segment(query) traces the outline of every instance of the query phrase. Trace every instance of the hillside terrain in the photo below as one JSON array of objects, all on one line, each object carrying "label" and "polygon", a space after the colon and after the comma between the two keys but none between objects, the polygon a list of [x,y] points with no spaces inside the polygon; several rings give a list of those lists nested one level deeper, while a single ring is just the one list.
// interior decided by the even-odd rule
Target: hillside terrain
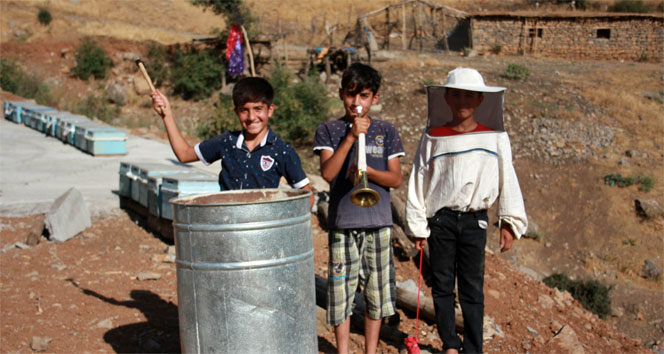
[{"label": "hillside terrain", "polygon": [[[515,56],[442,54],[395,51],[377,53],[373,65],[384,74],[380,105],[374,115],[396,124],[408,155],[401,162],[406,181],[416,147],[426,120],[426,97],[422,85],[443,81],[447,72],[457,66],[473,67],[481,71],[489,85],[506,86],[505,119],[530,222],[536,224],[535,237],[519,240],[512,251],[499,255],[496,226],[490,230],[489,249],[497,253],[488,257],[486,281],[487,314],[502,331],[487,342],[487,352],[569,352],[572,347],[587,352],[638,352],[650,349],[664,351],[664,277],[643,273],[646,263],[664,268],[664,216],[660,208],[645,218],[636,207],[636,199],[664,206],[664,71],[662,63],[583,61]],[[122,212],[95,221],[92,228],[65,245],[43,244],[29,250],[11,250],[0,255],[2,266],[0,352],[28,352],[32,336],[52,338],[48,351],[65,352],[101,350],[159,352],[178,351],[174,263],[161,262],[161,250],[167,246]],[[207,36],[214,28],[224,28],[223,19],[181,0],[141,2],[84,1],[54,0],[47,2],[0,1],[0,58],[13,60],[54,87],[58,109],[68,110],[91,93],[102,93],[112,82],[127,87],[128,100],[112,123],[131,133],[163,141],[165,136],[161,123],[149,106],[149,97],[137,95],[133,88],[141,79],[131,58],[137,55],[146,57],[149,43],[176,44]],[[388,3],[384,1],[364,3],[314,1],[295,12],[284,2],[249,1],[263,31],[290,26],[294,32],[287,37],[292,67],[305,58],[305,49],[322,40],[306,31],[325,22],[340,23]],[[585,310],[568,295],[548,288],[538,280],[557,272],[579,279],[594,279],[611,286],[612,315],[603,320]],[[116,62],[109,79],[81,81],[68,74],[74,63],[73,53],[83,36],[92,36]],[[172,98],[176,119],[191,141],[196,141],[197,126],[213,113],[216,96],[196,102]],[[1,246],[23,240],[33,219],[0,218],[0,242]],[[605,184],[605,176],[618,173],[624,176],[647,176],[655,179],[653,189],[646,193],[635,185],[623,188]],[[324,234],[315,221],[316,271],[323,276],[326,260]],[[509,80],[504,75],[508,64],[521,64],[531,71],[526,80]],[[432,323],[423,328],[424,348],[434,352],[441,348]],[[401,280],[417,278],[415,262],[400,258],[397,271]],[[318,160],[305,145],[298,150],[308,173],[317,174]],[[319,349],[324,352],[335,351],[332,333],[321,324],[319,328]],[[410,334],[414,327],[413,314],[401,311],[399,331]],[[143,270],[159,271],[163,276],[154,282],[137,281],[133,274]],[[47,6],[54,19],[49,26],[40,26],[36,16],[39,6]],[[381,340],[382,352],[399,352],[400,339]],[[331,97],[335,98],[339,78],[334,74],[327,86]],[[361,331],[353,331],[353,349],[363,348]],[[470,10],[466,1],[449,1],[448,5]],[[528,2],[508,1],[502,6],[520,6]],[[394,194],[403,197],[406,190],[405,182]],[[330,119],[342,114],[339,104]],[[475,6],[490,6],[493,2],[484,0]],[[2,100],[16,98],[2,91]]]}]

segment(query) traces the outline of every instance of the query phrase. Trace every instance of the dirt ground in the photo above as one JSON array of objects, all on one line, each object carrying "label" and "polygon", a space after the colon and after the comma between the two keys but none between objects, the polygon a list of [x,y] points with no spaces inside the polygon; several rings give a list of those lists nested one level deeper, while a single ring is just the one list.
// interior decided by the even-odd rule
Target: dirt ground
[{"label": "dirt ground", "polygon": [[[140,216],[124,209],[93,222],[93,226],[65,243],[52,243],[43,238],[37,246],[28,249],[6,248],[0,254],[1,276],[0,353],[19,353],[43,350],[58,353],[89,352],[179,352],[176,269],[171,241],[151,233]],[[644,352],[637,342],[626,337],[612,326],[586,311],[566,293],[557,292],[519,272],[496,255],[487,256],[486,292],[486,315],[493,319],[499,332],[485,342],[486,353],[522,352],[565,352],[567,347],[555,333],[562,329],[568,335],[563,338],[591,353],[628,352]],[[398,353],[404,349],[403,338],[407,335],[414,335],[415,317],[412,312],[399,309],[399,322],[385,325],[378,350],[383,353]],[[23,242],[36,217],[21,218],[0,218],[0,245],[8,245]],[[326,276],[327,258],[327,236],[312,216],[316,274]],[[419,325],[422,348],[436,353],[442,348],[434,324],[423,321]],[[318,309],[319,352],[326,353],[335,352],[333,331],[324,324],[324,310]],[[405,258],[396,247],[397,281],[417,280],[417,267],[413,260]],[[363,352],[364,340],[361,329],[352,328],[351,352]],[[423,293],[430,297],[430,289],[425,283]]]}]

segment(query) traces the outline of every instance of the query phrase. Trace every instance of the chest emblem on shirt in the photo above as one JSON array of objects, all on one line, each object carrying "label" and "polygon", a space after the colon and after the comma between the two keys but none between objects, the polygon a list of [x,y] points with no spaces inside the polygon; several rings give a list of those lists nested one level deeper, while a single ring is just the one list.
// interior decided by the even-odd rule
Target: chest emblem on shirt
[{"label": "chest emblem on shirt", "polygon": [[261,157],[261,169],[264,171],[268,171],[273,165],[275,161],[272,157],[263,155]]},{"label": "chest emblem on shirt", "polygon": [[377,146],[381,146],[384,145],[384,136],[382,135],[377,135],[375,139],[376,144]]}]

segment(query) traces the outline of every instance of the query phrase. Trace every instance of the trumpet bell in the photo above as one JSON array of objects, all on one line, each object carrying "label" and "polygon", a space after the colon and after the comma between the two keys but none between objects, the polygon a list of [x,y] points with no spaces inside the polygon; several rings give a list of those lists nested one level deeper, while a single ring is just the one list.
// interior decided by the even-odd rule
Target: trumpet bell
[{"label": "trumpet bell", "polygon": [[366,188],[361,188],[351,193],[350,198],[351,202],[357,206],[366,207],[370,207],[376,205],[380,200],[380,196],[377,192],[372,189],[365,187]]}]

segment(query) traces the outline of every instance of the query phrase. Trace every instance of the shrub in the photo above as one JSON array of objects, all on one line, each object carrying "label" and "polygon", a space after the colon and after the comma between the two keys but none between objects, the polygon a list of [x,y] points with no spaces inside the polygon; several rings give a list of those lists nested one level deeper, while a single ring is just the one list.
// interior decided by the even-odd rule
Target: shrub
[{"label": "shrub", "polygon": [[507,68],[504,76],[509,79],[514,80],[524,80],[529,77],[530,73],[529,69],[526,67],[522,65],[516,64],[509,64]]},{"label": "shrub", "polygon": [[573,298],[580,302],[584,308],[597,315],[602,319],[611,313],[611,300],[609,294],[613,286],[606,286],[595,280],[589,280],[585,281],[579,280],[572,280],[564,274],[556,273],[542,280],[547,286],[570,292]]},{"label": "shrub", "polygon": [[161,87],[164,82],[168,80],[169,72],[167,64],[167,57],[166,52],[161,45],[155,43],[151,43],[148,49],[148,52],[146,60],[147,69],[149,73],[154,86],[157,87]]},{"label": "shrub", "polygon": [[495,45],[491,47],[490,52],[496,55],[500,54],[500,53],[502,50],[502,45],[498,44],[495,44]]},{"label": "shrub", "polygon": [[75,76],[86,81],[90,76],[94,76],[95,79],[102,79],[106,77],[106,73],[113,65],[112,59],[107,55],[106,51],[90,38],[84,37],[81,44],[77,49],[75,55],[76,65],[71,69]]},{"label": "shrub", "polygon": [[0,59],[0,87],[4,90],[26,98],[31,98],[40,104],[51,106],[55,104],[55,100],[52,94],[51,87],[42,81],[44,80],[33,74],[29,74],[19,67],[15,62],[5,59]]},{"label": "shrub", "polygon": [[199,100],[209,97],[213,92],[221,87],[221,75],[224,75],[224,66],[218,57],[214,54],[212,50],[195,50],[190,53],[177,52],[176,56],[175,63],[171,70],[171,74],[174,94],[178,95],[185,99],[190,99]]},{"label": "shrub", "polygon": [[46,9],[43,8],[39,10],[38,15],[38,20],[40,24],[48,26],[52,20],[52,17],[50,12]]},{"label": "shrub", "polygon": [[644,4],[642,0],[620,0],[615,3],[607,9],[611,12],[636,13],[647,13],[649,10],[648,5]]},{"label": "shrub", "polygon": [[217,108],[213,116],[207,120],[198,127],[198,136],[202,139],[207,139],[215,136],[227,131],[241,130],[241,126],[235,113],[233,101],[231,96],[220,94],[220,98],[217,105]]},{"label": "shrub", "polygon": [[610,186],[627,187],[635,184],[639,184],[639,190],[646,192],[646,193],[650,191],[654,186],[655,181],[653,177],[639,176],[627,176],[623,177],[620,173],[616,174],[609,174],[604,177],[604,183]]},{"label": "shrub", "polygon": [[107,102],[104,98],[90,93],[87,97],[75,103],[74,107],[72,110],[73,113],[80,114],[91,118],[95,118],[109,123],[119,115],[119,108],[116,106]]},{"label": "shrub", "polygon": [[270,81],[275,91],[274,103],[276,107],[271,121],[271,125],[277,135],[278,135],[290,144],[299,145],[312,144],[313,136],[318,125],[328,117],[330,102],[326,89],[320,82],[318,76],[307,76],[295,84],[292,83],[291,74],[282,65],[275,65],[272,71]]}]

